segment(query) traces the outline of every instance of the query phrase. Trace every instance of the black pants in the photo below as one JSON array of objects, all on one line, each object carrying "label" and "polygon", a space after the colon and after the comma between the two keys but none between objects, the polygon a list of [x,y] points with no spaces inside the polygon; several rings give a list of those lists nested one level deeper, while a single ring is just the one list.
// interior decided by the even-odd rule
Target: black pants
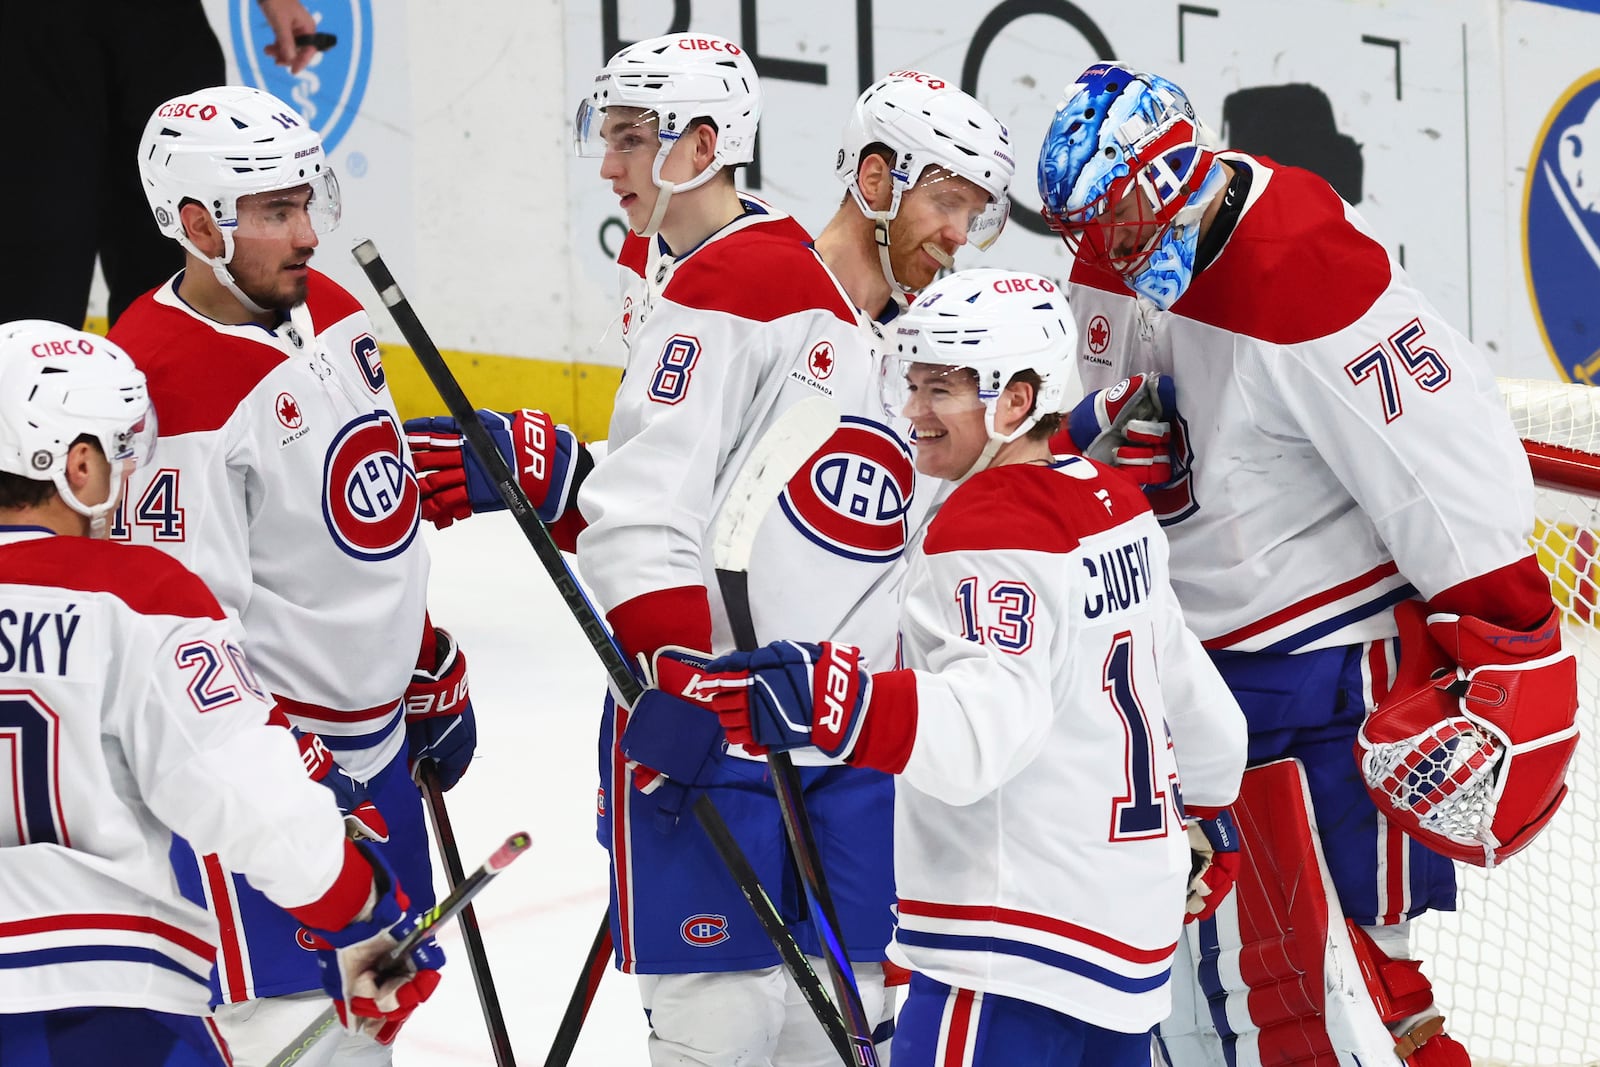
[{"label": "black pants", "polygon": [[165,280],[183,265],[182,248],[157,230],[141,186],[136,161],[140,136],[154,109],[168,98],[225,82],[224,56],[199,0],[0,0],[0,96],[12,117],[0,167],[0,264],[0,323],[20,318],[47,318],[79,328],[84,322],[97,253],[109,288],[109,317],[114,321],[133,299]]}]

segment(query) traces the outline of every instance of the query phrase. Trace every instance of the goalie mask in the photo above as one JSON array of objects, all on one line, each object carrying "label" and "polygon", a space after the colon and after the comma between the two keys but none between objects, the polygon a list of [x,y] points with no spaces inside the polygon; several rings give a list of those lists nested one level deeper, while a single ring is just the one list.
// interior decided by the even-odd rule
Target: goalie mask
[{"label": "goalie mask", "polygon": [[[341,210],[338,182],[323,150],[321,138],[292,107],[260,89],[224,85],[171,99],[156,109],[141,138],[138,166],[148,202],[160,231],[209,264],[219,282],[254,314],[266,311],[238,288],[227,266],[233,257],[236,235],[255,236],[258,228],[276,225],[274,212],[240,212],[240,199],[256,194],[309,187],[310,196],[306,206],[314,232],[323,234],[338,226]],[[206,257],[185,234],[180,209],[185,201],[195,201],[208,211],[223,237],[224,248],[221,257]]]},{"label": "goalie mask", "polygon": [[1104,62],[1090,66],[1066,92],[1040,150],[1037,179],[1046,220],[1076,255],[1120,275],[1130,288],[1160,309],[1170,308],[1192,282],[1200,222],[1208,204],[1225,186],[1225,172],[1215,158],[1214,135],[1196,116],[1192,105],[1179,87],[1163,78]]},{"label": "goalie mask", "polygon": [[[653,213],[641,236],[653,236],[659,228],[673,192],[693,189],[708,182],[723,166],[752,163],[761,108],[760,86],[752,61],[737,44],[717,36],[700,33],[678,33],[639,42],[617,52],[595,78],[591,92],[579,104],[574,122],[574,148],[578,156],[599,157],[610,151],[654,151],[652,180],[660,191]],[[688,182],[674,183],[662,177],[662,167],[676,142],[698,119],[710,122],[718,134],[711,164]]]},{"label": "goalie mask", "polygon": [[[93,536],[103,536],[109,514],[116,508],[125,477],[150,458],[156,445],[156,417],[149,400],[144,376],[118,346],[101,337],[42,320],[22,320],[0,325],[0,471],[31,480],[53,482],[63,502],[90,521]],[[109,497],[102,503],[87,506],[72,492],[66,477],[67,456],[74,442],[85,435],[96,442],[110,466]]]},{"label": "goalie mask", "polygon": [[[893,345],[879,358],[880,394],[885,412],[892,418],[905,418],[914,402],[981,404],[988,441],[966,478],[988,466],[1000,446],[1023,437],[1043,416],[1067,411],[1083,394],[1074,357],[1075,320],[1064,296],[1050,279],[1023,272],[983,268],[964,270],[934,282],[894,324]],[[1039,377],[1032,410],[1015,429],[1003,435],[995,429],[996,406],[1003,390],[1019,372],[1031,371]]]},{"label": "goalie mask", "polygon": [[[1550,820],[1566,793],[1565,772],[1576,745],[1576,663],[1570,651],[1463,670],[1429,634],[1424,606],[1411,600],[1396,607],[1402,656],[1396,684],[1360,728],[1355,749],[1364,784],[1382,814],[1436,852],[1462,862],[1490,868],[1525,848]],[[1559,641],[1551,634],[1550,646],[1559,650]]]},{"label": "goalie mask", "polygon": [[[890,264],[888,222],[897,217],[904,194],[934,173],[966,179],[988,196],[988,206],[966,223],[968,242],[986,251],[1002,233],[1009,213],[1009,187],[1015,169],[1008,129],[970,95],[942,79],[915,70],[895,71],[866,89],[857,100],[844,129],[836,163],[836,176],[844,183],[863,214],[874,220],[882,268],[894,294],[910,292],[895,276]],[[891,199],[886,211],[874,211],[859,186],[861,157],[878,147],[890,151]]]}]

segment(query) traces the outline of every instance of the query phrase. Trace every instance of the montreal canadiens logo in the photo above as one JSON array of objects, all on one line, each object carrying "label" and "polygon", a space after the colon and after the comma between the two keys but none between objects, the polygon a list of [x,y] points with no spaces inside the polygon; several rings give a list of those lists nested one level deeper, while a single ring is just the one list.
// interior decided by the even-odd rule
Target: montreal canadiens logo
[{"label": "montreal canadiens logo", "polygon": [[694,947],[709,947],[729,939],[726,916],[709,914],[696,914],[685,919],[680,926],[680,936],[688,944]]},{"label": "montreal canadiens logo", "polygon": [[420,495],[414,471],[404,459],[400,432],[392,414],[377,411],[348,423],[336,436],[326,454],[322,505],[326,523],[336,542],[349,554],[363,560],[388,559],[404,551],[418,533],[420,515]]},{"label": "montreal canadiens logo", "polygon": [[861,417],[845,416],[839,428],[788,483],[778,502],[791,522],[808,539],[837,555],[866,562],[890,562],[902,554],[906,540],[906,513],[912,497],[914,470],[908,447],[886,427]]}]

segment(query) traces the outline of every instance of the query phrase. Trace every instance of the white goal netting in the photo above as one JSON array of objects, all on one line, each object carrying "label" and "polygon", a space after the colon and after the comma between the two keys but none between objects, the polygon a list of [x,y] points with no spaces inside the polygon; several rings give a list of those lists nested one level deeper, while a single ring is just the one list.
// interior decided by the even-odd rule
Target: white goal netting
[{"label": "white goal netting", "polygon": [[1581,740],[1569,771],[1569,796],[1542,835],[1529,847],[1493,871],[1457,864],[1460,890],[1457,913],[1430,913],[1413,924],[1413,949],[1435,983],[1436,1001],[1447,1015],[1447,1030],[1465,1045],[1476,1063],[1525,1066],[1600,1065],[1600,750],[1600,498],[1600,388],[1562,383],[1505,379],[1499,384],[1518,432],[1527,445],[1538,488],[1535,546],[1565,616],[1564,641],[1578,656]]}]

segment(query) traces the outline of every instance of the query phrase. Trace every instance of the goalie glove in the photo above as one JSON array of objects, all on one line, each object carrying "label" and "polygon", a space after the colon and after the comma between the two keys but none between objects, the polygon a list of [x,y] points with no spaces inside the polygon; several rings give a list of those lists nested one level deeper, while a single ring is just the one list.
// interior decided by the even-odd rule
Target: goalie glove
[{"label": "goalie glove", "polygon": [[1508,630],[1476,617],[1437,613],[1428,616],[1423,605],[1410,600],[1396,607],[1401,653],[1397,682],[1357,733],[1356,752],[1365,786],[1381,812],[1437,853],[1489,868],[1524,848],[1547,823],[1566,794],[1565,773],[1578,739],[1576,665],[1572,654],[1561,650],[1558,612],[1553,610],[1543,625],[1529,632]]},{"label": "goalie glove", "polygon": [[[480,409],[476,414],[541,519],[547,524],[557,522],[575,497],[580,483],[593,464],[588,454],[567,426],[555,424],[546,413],[532,409],[504,413]],[[472,514],[506,508],[495,483],[465,443],[455,418],[446,416],[411,419],[405,423],[407,439],[417,471],[423,518],[441,529]]]},{"label": "goalie glove", "polygon": [[1189,813],[1200,817],[1187,825],[1192,857],[1192,871],[1188,888],[1185,923],[1213,918],[1218,907],[1236,883],[1240,865],[1239,838],[1230,809],[1191,808]]},{"label": "goalie glove", "polygon": [[1114,466],[1141,487],[1168,485],[1187,471],[1174,449],[1171,420],[1177,410],[1175,387],[1169,375],[1135,375],[1109,388],[1091,393],[1078,403],[1067,418],[1067,431],[1074,446],[1084,456]]}]

